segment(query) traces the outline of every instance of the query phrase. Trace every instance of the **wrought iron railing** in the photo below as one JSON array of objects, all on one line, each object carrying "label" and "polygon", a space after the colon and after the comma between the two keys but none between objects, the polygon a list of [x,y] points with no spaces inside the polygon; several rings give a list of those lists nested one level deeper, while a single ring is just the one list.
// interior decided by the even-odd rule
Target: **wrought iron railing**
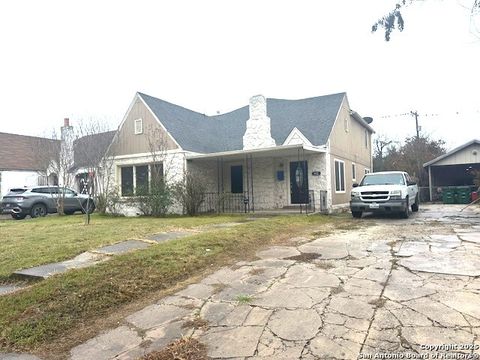
[{"label": "wrought iron railing", "polygon": [[242,193],[206,193],[204,200],[200,207],[199,211],[203,213],[232,213],[249,212],[249,207],[248,198]]},{"label": "wrought iron railing", "polygon": [[[245,213],[253,211],[252,199],[249,199],[247,193],[215,193],[211,192],[205,194],[204,200],[199,209],[200,213]],[[308,197],[305,197],[306,202],[299,207],[301,213],[325,212],[328,210],[327,205],[327,191],[319,191],[309,190]]]}]

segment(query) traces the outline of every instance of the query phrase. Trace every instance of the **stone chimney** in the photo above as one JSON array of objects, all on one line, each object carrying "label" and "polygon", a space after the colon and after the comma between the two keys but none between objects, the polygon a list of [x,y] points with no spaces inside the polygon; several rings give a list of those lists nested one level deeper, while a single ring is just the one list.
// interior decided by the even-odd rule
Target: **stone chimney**
[{"label": "stone chimney", "polygon": [[243,150],[270,147],[276,146],[274,139],[271,136],[271,119],[267,116],[266,99],[261,95],[257,95],[250,98],[249,107],[249,112],[250,116],[246,123],[246,131],[243,137]]},{"label": "stone chimney", "polygon": [[69,118],[64,118],[64,124],[61,128],[61,140],[65,140],[66,142],[71,137],[73,141],[73,128],[74,127],[70,126]]},{"label": "stone chimney", "polygon": [[73,126],[70,125],[69,118],[64,118],[63,126],[61,128],[61,145],[59,161],[60,161],[59,168],[61,173],[58,174],[59,178],[59,185],[66,186],[72,186],[72,182],[71,175],[69,172],[70,168],[74,165],[74,153],[73,155],[74,147],[73,145],[75,140]]}]

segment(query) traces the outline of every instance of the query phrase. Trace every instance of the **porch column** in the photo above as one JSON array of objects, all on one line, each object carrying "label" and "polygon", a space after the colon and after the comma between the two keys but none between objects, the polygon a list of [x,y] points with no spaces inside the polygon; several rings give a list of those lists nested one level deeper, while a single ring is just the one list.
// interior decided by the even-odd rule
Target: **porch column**
[{"label": "porch column", "polygon": [[429,183],[429,189],[430,201],[433,201],[433,193],[432,186],[433,188],[432,179],[431,166],[428,167]]}]

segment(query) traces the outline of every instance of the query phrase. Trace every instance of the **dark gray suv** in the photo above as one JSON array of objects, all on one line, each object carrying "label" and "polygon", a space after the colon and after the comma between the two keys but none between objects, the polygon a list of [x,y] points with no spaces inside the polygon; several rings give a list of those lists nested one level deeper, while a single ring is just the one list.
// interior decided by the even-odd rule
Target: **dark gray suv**
[{"label": "dark gray suv", "polygon": [[94,212],[95,206],[92,198],[88,201],[89,195],[79,194],[75,191],[70,189],[56,186],[35,186],[37,187],[11,189],[2,199],[1,204],[1,213],[9,213],[15,219],[24,219],[28,214],[33,218],[57,212],[57,201],[59,197],[64,197],[64,213],[70,215],[78,211],[85,213],[88,206],[88,213]]}]

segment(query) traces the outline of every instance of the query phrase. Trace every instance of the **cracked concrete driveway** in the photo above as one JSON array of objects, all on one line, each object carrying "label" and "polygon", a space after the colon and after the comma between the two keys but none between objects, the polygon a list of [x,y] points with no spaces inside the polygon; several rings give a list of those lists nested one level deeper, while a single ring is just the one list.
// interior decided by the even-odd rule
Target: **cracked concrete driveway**
[{"label": "cracked concrete driveway", "polygon": [[[409,219],[385,218],[359,219],[360,228],[340,231],[317,240],[293,238],[290,246],[273,247],[260,252],[256,261],[238,263],[235,267],[224,268],[179,292],[129,316],[121,326],[71,350],[73,359],[131,359],[161,348],[181,336],[194,336],[207,345],[208,355],[213,358],[256,359],[343,359],[374,358],[375,354],[416,354],[414,358],[430,358],[461,353],[480,354],[480,350],[472,350],[480,345],[480,213],[478,207],[471,207],[460,213],[461,206],[429,205]],[[439,347],[430,351],[424,347],[432,345]]]}]

